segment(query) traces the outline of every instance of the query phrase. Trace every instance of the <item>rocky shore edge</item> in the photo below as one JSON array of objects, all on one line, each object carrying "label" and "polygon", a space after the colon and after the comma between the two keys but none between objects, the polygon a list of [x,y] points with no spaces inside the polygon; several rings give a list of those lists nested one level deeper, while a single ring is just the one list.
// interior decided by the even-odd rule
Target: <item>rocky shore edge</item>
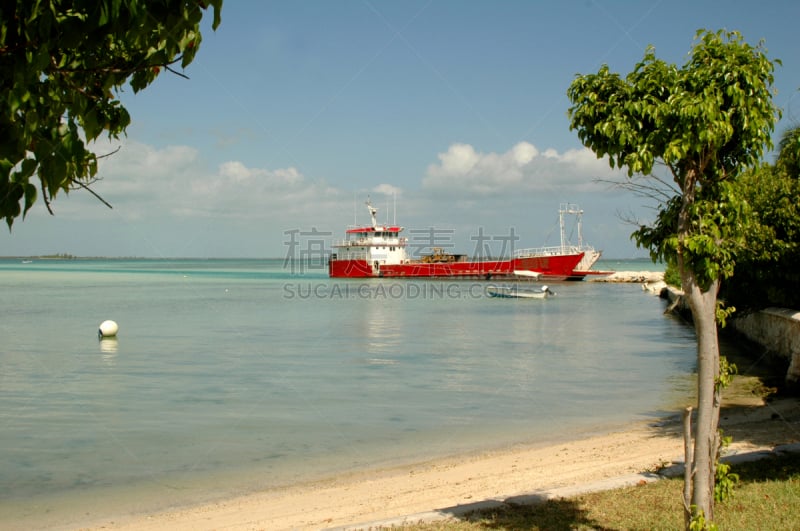
[{"label": "rocky shore edge", "polygon": [[653,284],[664,281],[664,272],[648,271],[617,271],[607,275],[587,276],[586,280],[590,282],[621,283],[632,283]]}]

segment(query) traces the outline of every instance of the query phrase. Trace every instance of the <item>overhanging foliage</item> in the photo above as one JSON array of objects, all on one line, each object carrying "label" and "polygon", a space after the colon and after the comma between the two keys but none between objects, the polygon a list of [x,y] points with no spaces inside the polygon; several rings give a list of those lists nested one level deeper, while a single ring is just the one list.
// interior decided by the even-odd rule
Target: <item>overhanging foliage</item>
[{"label": "overhanging foliage", "polygon": [[135,92],[146,88],[160,73],[189,65],[195,57],[201,42],[200,23],[206,9],[212,6],[214,14],[213,28],[219,26],[222,0],[18,0],[0,4],[0,196],[0,217],[11,227],[17,217],[26,213],[37,200],[39,190],[49,210],[51,200],[60,192],[90,185],[97,174],[97,156],[85,145],[105,132],[112,138],[118,138],[130,123],[130,116],[118,99],[119,92],[127,85]]}]

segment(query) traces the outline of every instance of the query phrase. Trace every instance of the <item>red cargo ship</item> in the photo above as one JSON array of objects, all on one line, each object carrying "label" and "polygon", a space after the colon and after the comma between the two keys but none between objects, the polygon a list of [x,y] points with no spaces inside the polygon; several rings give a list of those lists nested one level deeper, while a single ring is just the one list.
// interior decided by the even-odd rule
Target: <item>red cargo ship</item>
[{"label": "red cargo ship", "polygon": [[333,278],[369,278],[373,277],[396,278],[465,278],[482,279],[515,278],[526,275],[548,280],[579,280],[592,273],[589,269],[600,256],[600,252],[584,245],[581,239],[578,246],[566,244],[563,214],[570,213],[580,216],[582,212],[573,205],[563,205],[560,210],[561,246],[517,250],[510,259],[469,260],[466,255],[445,253],[441,248],[434,247],[431,254],[415,259],[408,256],[406,249],[408,240],[400,235],[404,228],[399,226],[380,225],[376,218],[377,210],[368,200],[367,205],[371,219],[371,226],[352,226],[346,230],[346,239],[333,244],[334,251],[329,259],[329,276]]}]

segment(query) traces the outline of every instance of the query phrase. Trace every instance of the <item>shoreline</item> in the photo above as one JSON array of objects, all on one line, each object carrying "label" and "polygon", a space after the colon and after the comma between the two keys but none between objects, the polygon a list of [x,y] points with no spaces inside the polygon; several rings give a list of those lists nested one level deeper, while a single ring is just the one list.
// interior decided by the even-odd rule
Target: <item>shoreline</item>
[{"label": "shoreline", "polygon": [[[663,422],[641,421],[609,433],[570,440],[445,458],[409,465],[344,474],[326,479],[150,513],[118,515],[113,518],[90,518],[75,529],[154,530],[167,528],[178,530],[213,529],[313,529],[370,527],[382,522],[386,525],[451,517],[468,510],[497,504],[509,499],[541,499],[543,491],[558,492],[565,496],[575,494],[591,485],[620,486],[613,482],[682,463],[683,447],[680,423],[677,416]],[[720,425],[734,440],[725,455],[767,450],[779,445],[800,441],[800,400],[792,397],[765,403],[756,398],[739,396],[721,412]]]},{"label": "shoreline", "polygon": [[664,281],[664,272],[654,271],[615,271],[605,275],[591,276],[587,276],[585,280],[589,282],[610,283],[652,283]]}]

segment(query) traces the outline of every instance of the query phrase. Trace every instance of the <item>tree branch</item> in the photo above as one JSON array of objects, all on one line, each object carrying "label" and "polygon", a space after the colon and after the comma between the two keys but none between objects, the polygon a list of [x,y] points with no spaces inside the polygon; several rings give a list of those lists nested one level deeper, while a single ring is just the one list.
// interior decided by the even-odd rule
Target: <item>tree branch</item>
[{"label": "tree branch", "polygon": [[122,146],[118,146],[116,149],[111,152],[101,155],[95,157],[98,159],[112,156],[113,155],[120,151]]},{"label": "tree branch", "polygon": [[79,181],[73,181],[73,183],[86,190],[110,209],[113,209],[113,206],[102,198],[100,195],[95,192],[87,185]]},{"label": "tree branch", "polygon": [[188,76],[182,73],[175,70],[168,65],[160,65],[166,70],[185,79],[190,79]]},{"label": "tree branch", "polygon": [[41,188],[43,200],[45,204],[47,210],[50,214],[51,215],[55,215],[50,203],[50,200],[47,194],[47,191],[45,187],[44,182],[45,181],[41,180]]}]

